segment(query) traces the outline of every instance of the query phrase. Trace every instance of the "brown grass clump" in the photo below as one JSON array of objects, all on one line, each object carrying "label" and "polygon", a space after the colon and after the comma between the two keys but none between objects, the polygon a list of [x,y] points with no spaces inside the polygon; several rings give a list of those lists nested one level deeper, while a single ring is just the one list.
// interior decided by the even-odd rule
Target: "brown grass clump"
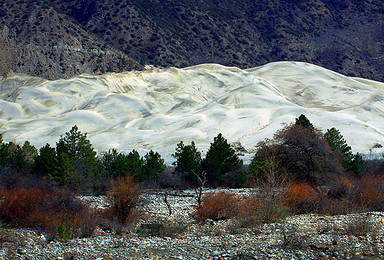
[{"label": "brown grass clump", "polygon": [[51,190],[35,187],[28,188],[4,188],[0,190],[0,196],[2,199],[0,216],[1,220],[8,224],[20,227],[35,228],[46,230],[57,235],[58,226],[65,227],[67,234],[67,238],[76,237],[82,237],[91,235],[96,225],[96,214],[86,205],[71,193],[65,190]]},{"label": "brown grass clump", "polygon": [[277,221],[278,220],[285,217],[288,213],[286,208],[276,201],[262,201],[255,196],[247,196],[243,197],[229,192],[212,192],[204,196],[201,206],[198,207],[194,215],[195,219],[201,222],[207,219],[218,220],[231,219],[235,219],[239,227],[251,227],[256,226],[262,223]]},{"label": "brown grass clump", "polygon": [[370,175],[372,176],[367,176],[355,181],[355,192],[354,190],[355,197],[354,202],[359,204],[359,205],[363,210],[374,211],[380,211],[384,210],[384,176],[378,175]]},{"label": "brown grass clump", "polygon": [[310,212],[314,209],[317,197],[317,194],[310,184],[306,183],[293,183],[285,193],[283,197],[284,203],[292,212],[299,213],[306,213]]},{"label": "brown grass clump", "polygon": [[102,225],[106,228],[111,229],[118,233],[123,232],[124,229],[131,227],[140,216],[140,212],[137,208],[139,204],[139,199],[140,191],[138,187],[134,181],[133,176],[129,175],[124,177],[120,177],[116,180],[112,182],[112,189],[107,195],[107,199],[110,205],[111,206],[102,213]]},{"label": "brown grass clump", "polygon": [[221,192],[212,192],[207,194],[203,196],[201,206],[197,208],[194,214],[195,219],[201,222],[207,219],[218,220],[222,220],[231,218],[238,214],[239,210],[239,204],[240,198],[235,194],[227,192],[219,191]]}]

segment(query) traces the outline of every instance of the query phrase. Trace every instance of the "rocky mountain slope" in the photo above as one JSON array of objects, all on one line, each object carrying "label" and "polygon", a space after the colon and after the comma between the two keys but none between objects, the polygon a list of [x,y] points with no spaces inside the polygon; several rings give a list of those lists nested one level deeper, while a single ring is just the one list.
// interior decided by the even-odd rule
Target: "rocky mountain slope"
[{"label": "rocky mountain slope", "polygon": [[16,72],[39,76],[51,79],[66,78],[83,73],[102,73],[106,71],[122,71],[142,68],[139,64],[122,52],[98,37],[89,33],[75,20],[59,11],[46,1],[37,1],[23,0],[17,1],[5,0],[0,2],[0,74],[7,74],[11,69]]},{"label": "rocky mountain slope", "polygon": [[319,65],[346,75],[384,81],[384,6],[381,0],[262,0],[254,1],[240,0],[236,1],[222,0],[193,1],[189,0],[75,0],[71,1],[53,0],[5,0],[0,3],[0,30],[6,25],[9,29],[8,40],[13,39],[18,51],[13,58],[15,71],[51,78],[66,77],[85,72],[122,71],[136,66],[126,55],[143,64],[183,67],[204,63],[215,63],[243,68],[250,68],[274,61],[289,60],[303,61]]}]

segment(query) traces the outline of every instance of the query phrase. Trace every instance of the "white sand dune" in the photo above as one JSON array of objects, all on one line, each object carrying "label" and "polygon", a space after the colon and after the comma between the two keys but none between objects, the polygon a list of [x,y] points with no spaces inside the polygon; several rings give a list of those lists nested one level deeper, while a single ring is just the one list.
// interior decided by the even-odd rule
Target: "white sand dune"
[{"label": "white sand dune", "polygon": [[203,152],[209,148],[209,144],[218,133],[222,133],[230,142],[238,142],[251,153],[258,141],[271,137],[285,123],[290,123],[301,114],[305,114],[315,126],[324,131],[332,127],[338,128],[355,152],[368,153],[375,143],[384,144],[384,83],[356,78],[347,77],[314,65],[298,62],[275,62],[256,68],[245,70],[213,64],[206,64],[180,69],[172,68],[138,72],[129,72],[97,76],[83,75],[71,79],[51,81],[18,74],[0,82],[0,130],[5,140],[21,142],[28,140],[38,147],[50,142],[53,146],[59,137],[76,124],[80,130],[87,133],[95,148],[100,151],[115,148],[121,151],[136,149],[144,152],[152,149],[159,152],[166,158],[170,158],[178,142],[182,140],[187,143],[194,141]]}]

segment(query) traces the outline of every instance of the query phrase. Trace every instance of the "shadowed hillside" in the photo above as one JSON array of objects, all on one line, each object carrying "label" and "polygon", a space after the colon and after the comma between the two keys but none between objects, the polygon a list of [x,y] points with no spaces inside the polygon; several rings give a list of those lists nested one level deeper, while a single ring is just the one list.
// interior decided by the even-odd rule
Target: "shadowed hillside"
[{"label": "shadowed hillside", "polygon": [[[23,0],[17,1],[5,0],[0,3],[0,30],[3,30],[2,46],[2,60],[9,60],[13,62],[6,62],[5,71],[11,67],[14,71],[50,78],[68,77],[82,73],[117,72],[140,67],[131,58],[143,65],[147,64],[182,67],[205,63],[215,63],[243,68],[250,68],[274,61],[289,60],[309,62],[348,75],[384,81],[384,53],[383,46],[384,24],[384,8],[381,0],[294,0],[220,1],[214,0],[200,1],[182,0],[178,1],[170,0],[76,0],[70,1],[48,0]],[[10,29],[5,33],[4,26]]]},{"label": "shadowed hillside", "polygon": [[384,81],[384,53],[383,44],[384,26],[384,8],[381,0],[368,1],[364,0],[295,0],[219,1],[215,0],[199,1],[182,0],[178,1],[170,0],[148,0],[144,1],[136,0],[87,0],[65,1],[51,0],[91,32],[125,52],[129,56],[144,64],[182,67],[204,63],[217,63],[228,66],[247,68],[258,66],[272,61],[289,60],[303,61],[322,66],[347,75],[367,78]]},{"label": "shadowed hillside", "polygon": [[6,0],[0,2],[0,75],[5,75],[11,70],[21,73],[26,73],[35,76],[39,76],[51,79],[66,78],[83,73],[103,73],[107,71],[113,71],[117,72],[142,68],[139,64],[131,59],[125,54],[108,43],[94,35],[87,32],[78,22],[59,11],[46,1],[32,1],[24,0],[16,1]]}]

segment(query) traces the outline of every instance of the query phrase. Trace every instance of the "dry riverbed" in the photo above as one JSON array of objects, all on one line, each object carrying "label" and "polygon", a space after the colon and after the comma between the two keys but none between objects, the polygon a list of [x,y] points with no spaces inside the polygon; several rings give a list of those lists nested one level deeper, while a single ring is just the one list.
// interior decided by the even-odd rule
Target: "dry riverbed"
[{"label": "dry riverbed", "polygon": [[[249,228],[242,228],[235,220],[207,221],[202,224],[196,223],[191,215],[197,203],[192,191],[184,191],[168,195],[168,200],[172,210],[171,216],[167,206],[164,202],[162,192],[153,192],[142,194],[144,217],[131,232],[123,234],[116,234],[98,229],[92,237],[72,239],[68,241],[50,240],[47,235],[36,230],[20,229],[2,229],[0,235],[1,246],[0,251],[1,259],[155,259],[365,259],[382,259],[384,255],[384,212],[372,212],[357,214],[330,216],[323,216],[312,214],[291,216],[277,223],[271,223]],[[83,197],[95,207],[107,206],[102,197]],[[246,193],[250,191],[245,190],[233,190],[239,193]]]}]

